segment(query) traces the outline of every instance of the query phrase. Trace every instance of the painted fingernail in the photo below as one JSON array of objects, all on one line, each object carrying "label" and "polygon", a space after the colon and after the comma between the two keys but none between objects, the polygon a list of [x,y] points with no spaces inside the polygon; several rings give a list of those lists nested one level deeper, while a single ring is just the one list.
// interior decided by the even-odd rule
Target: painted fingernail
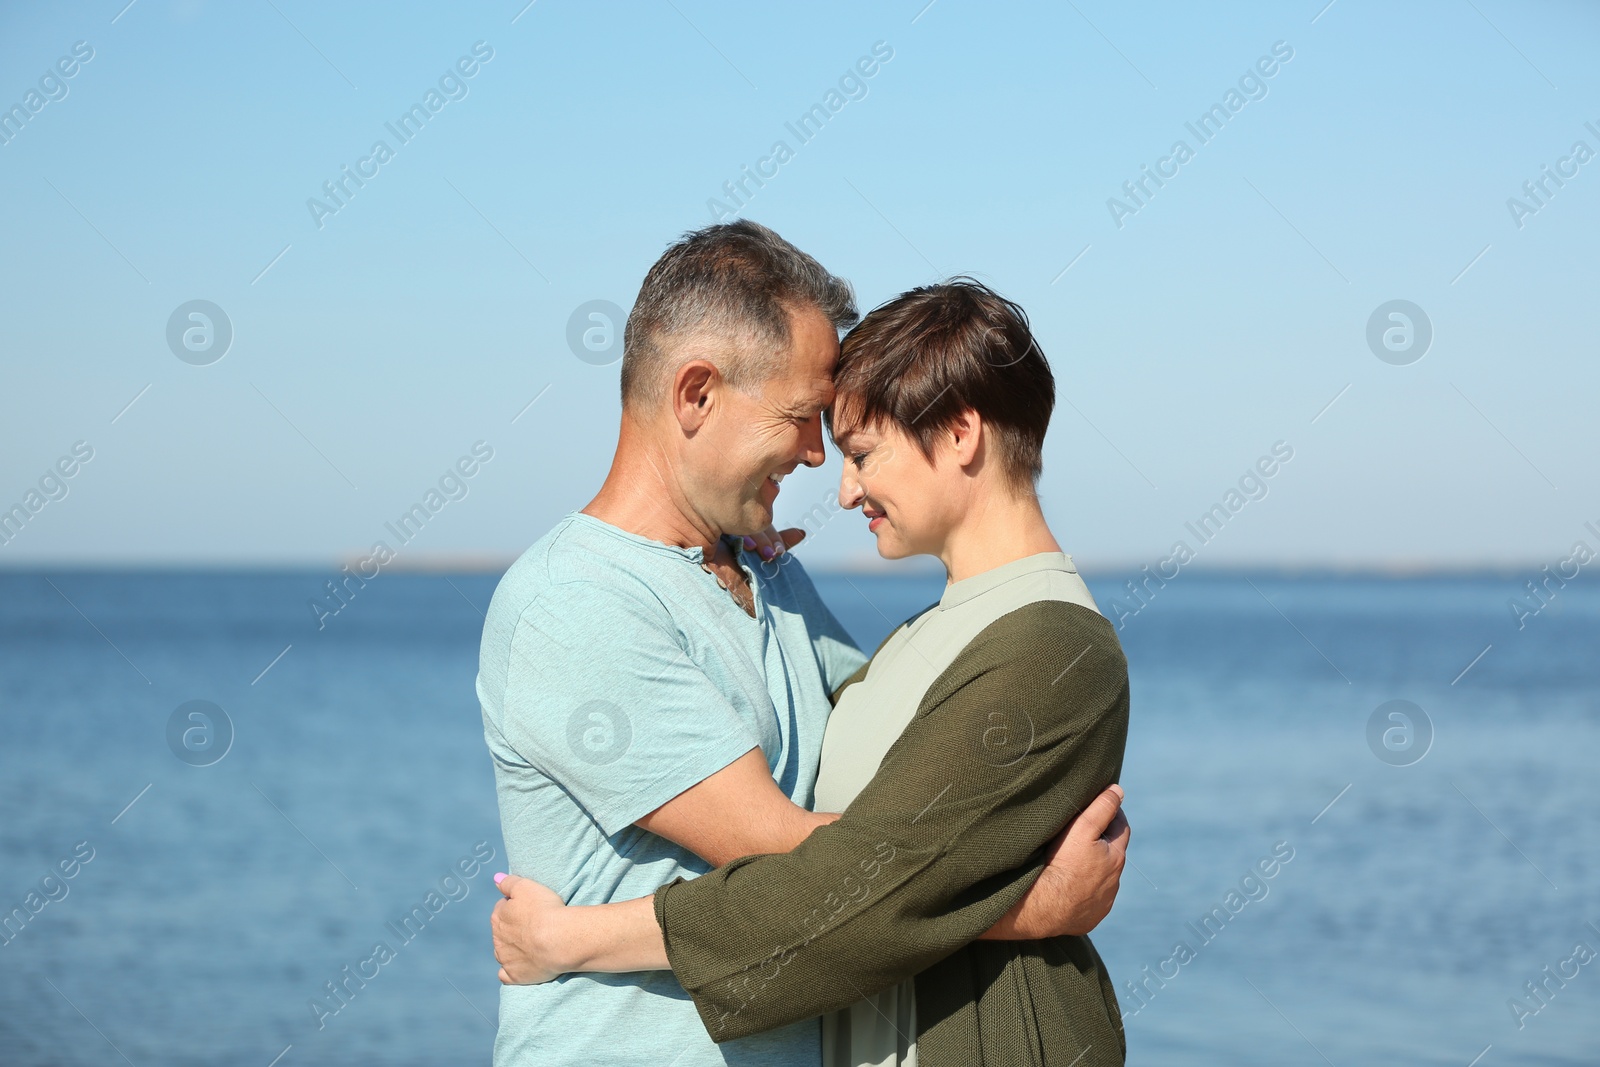
[{"label": "painted fingernail", "polygon": [[761,557],[765,560],[769,560],[773,558],[773,549],[769,546],[763,546],[760,551]]},{"label": "painted fingernail", "polygon": [[752,550],[756,548],[756,543],[751,536],[745,535],[743,538],[743,544],[746,549]]},{"label": "painted fingernail", "polygon": [[497,886],[507,877],[506,873],[502,872],[494,875],[493,881]]}]

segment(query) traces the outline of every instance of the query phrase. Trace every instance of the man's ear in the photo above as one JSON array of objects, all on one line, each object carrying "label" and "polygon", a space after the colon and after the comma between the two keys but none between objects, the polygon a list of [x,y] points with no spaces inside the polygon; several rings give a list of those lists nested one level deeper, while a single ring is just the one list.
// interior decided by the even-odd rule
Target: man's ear
[{"label": "man's ear", "polygon": [[698,359],[685,362],[673,376],[671,397],[674,415],[685,433],[698,430],[708,419],[723,381],[718,368],[708,361]]},{"label": "man's ear", "polygon": [[968,408],[958,413],[948,426],[946,431],[957,463],[964,468],[971,466],[978,457],[982,448],[985,428],[981,417],[975,410]]}]

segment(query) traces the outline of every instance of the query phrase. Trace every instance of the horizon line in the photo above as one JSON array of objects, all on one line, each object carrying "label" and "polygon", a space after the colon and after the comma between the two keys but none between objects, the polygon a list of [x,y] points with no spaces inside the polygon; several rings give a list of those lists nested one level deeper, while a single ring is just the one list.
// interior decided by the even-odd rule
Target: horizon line
[{"label": "horizon line", "polygon": [[[1363,576],[1398,578],[1485,575],[1508,576],[1538,571],[1543,565],[1530,559],[1492,559],[1435,561],[1400,558],[1366,559],[1284,559],[1251,561],[1229,560],[1187,563],[1176,575],[1160,577],[1170,582],[1186,574],[1221,576],[1248,574]],[[219,559],[181,560],[162,558],[0,560],[0,575],[61,571],[120,573],[151,572],[276,573],[336,572],[366,557],[347,556],[297,559]],[[385,564],[376,575],[362,575],[369,581],[386,572],[420,575],[502,575],[522,554],[468,553],[418,556]],[[807,561],[807,569],[814,574],[920,577],[942,574],[942,567],[930,557],[890,560],[873,557]],[[1147,559],[1111,558],[1086,563],[1083,556],[1068,553],[1081,574],[1123,577],[1137,574],[1151,565]]]}]

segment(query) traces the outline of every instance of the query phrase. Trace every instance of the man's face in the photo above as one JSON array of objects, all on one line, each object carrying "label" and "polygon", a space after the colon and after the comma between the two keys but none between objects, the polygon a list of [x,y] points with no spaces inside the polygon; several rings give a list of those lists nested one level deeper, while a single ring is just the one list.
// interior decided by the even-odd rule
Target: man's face
[{"label": "man's face", "polygon": [[833,402],[832,375],[840,350],[835,327],[821,311],[813,306],[789,312],[790,350],[777,373],[760,384],[753,396],[727,386],[719,391],[719,408],[696,434],[696,497],[705,518],[725,534],[752,534],[771,526],[780,479],[800,465],[819,467],[824,460],[821,413]]}]

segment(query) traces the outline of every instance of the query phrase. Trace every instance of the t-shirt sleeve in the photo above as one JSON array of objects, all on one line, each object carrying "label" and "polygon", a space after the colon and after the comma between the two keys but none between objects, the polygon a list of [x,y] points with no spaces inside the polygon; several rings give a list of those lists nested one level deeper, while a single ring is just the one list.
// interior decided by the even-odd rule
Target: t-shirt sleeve
[{"label": "t-shirt sleeve", "polygon": [[760,744],[726,696],[690,658],[682,636],[659,601],[609,590],[563,588],[560,597],[542,596],[521,611],[514,628],[499,728],[507,746],[580,803],[607,835],[614,834]]},{"label": "t-shirt sleeve", "polygon": [[982,632],[937,679],[872,780],[835,824],[819,828],[791,853],[744,858],[693,880],[672,882],[655,893],[656,912],[675,974],[692,997],[713,1040],[727,1041],[842,1007],[923,971],[989,929],[1019,900],[1044,864],[1042,847],[1120,773],[1129,710],[1126,663],[1111,625],[1086,607],[1046,601],[1013,611]]}]

